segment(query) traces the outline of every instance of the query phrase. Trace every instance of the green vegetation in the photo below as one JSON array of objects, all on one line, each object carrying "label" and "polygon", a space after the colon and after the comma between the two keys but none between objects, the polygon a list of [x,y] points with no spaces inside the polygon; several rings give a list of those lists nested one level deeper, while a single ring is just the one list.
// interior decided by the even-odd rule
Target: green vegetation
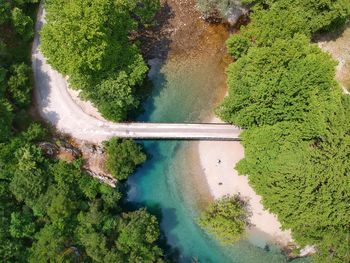
[{"label": "green vegetation", "polygon": [[252,22],[241,30],[241,36],[234,36],[228,43],[229,53],[239,60],[234,64],[229,66],[228,75],[229,95],[217,110],[218,114],[225,120],[246,128],[242,135],[245,157],[236,167],[241,174],[248,175],[250,183],[258,194],[262,196],[264,207],[276,214],[285,229],[292,229],[294,240],[300,245],[316,245],[318,252],[314,258],[319,262],[350,262],[350,218],[348,212],[350,208],[350,165],[349,160],[350,138],[350,97],[342,94],[341,89],[334,79],[336,63],[315,45],[309,43],[312,33],[340,27],[350,15],[350,2],[346,0],[322,1],[284,0],[258,1],[253,9]]},{"label": "green vegetation", "polygon": [[45,2],[47,24],[42,28],[42,44],[41,48],[49,63],[64,75],[68,75],[71,86],[82,90],[82,97],[91,101],[96,105],[103,116],[111,120],[118,121],[125,120],[130,112],[136,109],[140,103],[140,99],[136,94],[136,90],[143,88],[148,68],[143,59],[136,42],[131,40],[137,28],[149,24],[159,7],[159,0],[146,0],[142,1],[132,0],[119,1],[115,0],[90,0],[88,4],[83,0],[72,1],[56,0],[49,0]]},{"label": "green vegetation", "polygon": [[240,34],[237,34],[232,36],[226,41],[227,49],[228,53],[235,59],[237,60],[238,59],[242,56],[245,55],[251,46],[251,42],[250,39]]},{"label": "green vegetation", "polygon": [[105,143],[105,148],[107,157],[105,164],[107,171],[114,176],[117,180],[126,180],[130,174],[131,174],[135,171],[136,167],[146,161],[146,155],[142,152],[142,147],[131,140],[125,140],[114,138],[109,141]]},{"label": "green vegetation", "polygon": [[283,121],[295,121],[302,122],[307,120],[311,113],[319,110],[318,105],[324,100],[335,95],[330,93],[340,90],[334,79],[335,72],[334,67],[336,65],[329,55],[324,53],[315,45],[308,45],[308,39],[303,35],[296,35],[291,39],[277,39],[272,46],[260,47],[253,47],[249,49],[248,53],[235,63],[230,65],[228,69],[228,83],[230,91],[234,96],[227,97],[219,110],[219,114],[226,120],[246,128],[268,124],[273,124]]},{"label": "green vegetation", "polygon": [[251,0],[245,2],[251,2],[256,3],[251,16],[251,22],[247,27],[241,28],[243,35],[250,38],[255,45],[260,46],[272,45],[277,38],[288,39],[293,38],[295,34],[303,34],[310,37],[312,33],[319,31],[323,31],[337,28],[344,24],[348,17],[350,9],[348,0],[323,0],[319,1],[291,0],[259,0],[257,1]]},{"label": "green vegetation", "polygon": [[240,200],[239,196],[229,197],[231,196],[225,196],[212,204],[203,212],[198,221],[200,226],[207,230],[211,234],[215,236],[218,240],[224,244],[231,244],[241,239],[249,223],[248,220],[248,214],[247,210],[246,203]]},{"label": "green vegetation", "polygon": [[33,28],[33,19],[37,6],[34,1],[0,1],[0,152],[0,257],[2,262],[148,262],[163,262],[162,250],[156,245],[159,235],[157,219],[144,210],[130,211],[124,207],[121,191],[102,184],[89,176],[82,169],[82,160],[75,160],[72,164],[47,157],[38,146],[39,142],[47,140],[49,136],[42,126],[33,122],[27,113],[31,94],[31,75],[29,53]]}]

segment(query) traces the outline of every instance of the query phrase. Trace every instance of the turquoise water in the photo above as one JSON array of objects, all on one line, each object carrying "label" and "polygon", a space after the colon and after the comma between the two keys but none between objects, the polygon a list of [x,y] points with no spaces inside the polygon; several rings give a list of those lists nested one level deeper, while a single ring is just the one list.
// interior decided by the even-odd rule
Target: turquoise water
[{"label": "turquoise water", "polygon": [[[144,141],[145,150],[152,156],[138,171],[135,175],[131,176],[128,182],[130,189],[128,195],[129,200],[145,206],[152,212],[157,214],[161,224],[161,228],[170,247],[169,251],[178,256],[176,261],[183,262],[190,262],[195,259],[201,262],[218,262],[222,263],[231,262],[257,263],[268,262],[286,262],[286,258],[276,249],[265,250],[254,246],[245,241],[239,243],[232,247],[221,247],[211,238],[207,235],[196,225],[195,220],[198,215],[197,207],[192,194],[186,193],[185,189],[196,188],[196,185],[186,185],[194,182],[185,179],[190,175],[191,165],[184,155],[186,147],[191,147],[192,142],[168,141]],[[208,113],[202,109],[211,110],[216,97],[215,82],[216,67],[200,63],[189,58],[180,62],[171,60],[154,68],[151,78],[155,86],[154,94],[145,105],[146,111],[139,119],[143,121],[158,122],[177,122],[198,121]]]}]

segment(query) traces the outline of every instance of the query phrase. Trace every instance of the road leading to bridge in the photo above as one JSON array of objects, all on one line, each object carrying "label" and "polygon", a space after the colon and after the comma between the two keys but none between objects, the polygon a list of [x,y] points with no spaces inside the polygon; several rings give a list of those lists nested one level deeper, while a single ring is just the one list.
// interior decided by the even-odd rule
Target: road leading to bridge
[{"label": "road leading to bridge", "polygon": [[66,79],[49,65],[40,50],[40,37],[39,32],[44,22],[44,13],[43,6],[40,5],[36,27],[36,32],[32,50],[32,63],[35,82],[35,94],[37,106],[40,113],[44,119],[53,125],[60,131],[68,134],[77,139],[98,143],[113,137],[133,138],[144,139],[195,139],[218,140],[239,140],[240,129],[231,125],[223,124],[219,124],[155,123],[114,123],[104,120],[100,120],[91,116],[82,110],[73,100],[67,90],[68,85]]}]

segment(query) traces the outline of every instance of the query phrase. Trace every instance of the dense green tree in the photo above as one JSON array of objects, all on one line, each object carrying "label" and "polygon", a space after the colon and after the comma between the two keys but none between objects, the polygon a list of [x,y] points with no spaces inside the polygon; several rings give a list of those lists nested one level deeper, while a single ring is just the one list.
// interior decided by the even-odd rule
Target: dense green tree
[{"label": "dense green tree", "polygon": [[33,215],[28,207],[24,207],[22,212],[15,212],[11,213],[11,221],[10,232],[12,237],[17,238],[29,238],[31,239],[36,231],[36,224],[35,219]]},{"label": "dense green tree", "polygon": [[245,55],[250,47],[251,47],[251,40],[246,37],[240,34],[235,34],[228,39],[226,43],[228,52],[233,58],[237,60],[238,59],[243,55]]},{"label": "dense green tree", "polygon": [[36,235],[35,237],[37,240],[30,249],[30,253],[29,262],[33,263],[56,262],[64,262],[64,254],[67,248],[66,246],[67,244],[67,237],[62,236],[62,233],[54,225],[46,224]]},{"label": "dense green tree", "polygon": [[350,13],[350,3],[346,0],[336,0],[332,1],[328,0],[316,1],[292,0],[263,0],[254,7],[252,17],[251,16],[252,22],[247,27],[243,29],[243,34],[250,37],[257,45],[270,45],[278,38],[292,38],[296,33],[300,34],[301,33],[310,36],[310,34],[321,30],[330,29],[335,25],[339,25],[344,24]]},{"label": "dense green tree", "polygon": [[107,171],[113,175],[113,176],[119,180],[124,180],[135,171],[136,167],[141,164],[146,160],[146,156],[143,152],[141,146],[137,144],[131,140],[125,140],[114,138],[109,141],[105,142],[105,146],[107,157],[105,164]]},{"label": "dense green tree", "polygon": [[99,109],[102,114],[106,117],[110,119],[115,119],[122,120],[127,118],[128,111],[132,109],[136,109],[139,105],[139,100],[134,96],[134,92],[133,85],[130,84],[130,80],[128,76],[125,72],[121,72],[121,74],[115,79],[111,78],[104,80],[98,87],[98,99],[93,101],[100,105]]},{"label": "dense green tree", "polygon": [[21,238],[15,238],[11,235],[10,231],[11,221],[11,214],[15,211],[19,211],[20,205],[13,200],[13,196],[9,188],[8,182],[4,180],[0,180],[0,241],[0,258],[4,261],[10,262],[19,261],[25,261],[27,255],[26,248],[25,244]]},{"label": "dense green tree", "polygon": [[162,256],[162,252],[160,248],[152,245],[158,239],[159,235],[159,230],[157,226],[158,223],[156,218],[148,213],[144,210],[140,210],[127,214],[123,214],[123,219],[120,226],[121,231],[118,240],[119,245],[122,252],[129,256],[129,262],[136,262],[140,261],[147,262],[159,262],[158,259]]},{"label": "dense green tree", "polygon": [[1,25],[9,21],[10,17],[11,9],[10,3],[6,0],[0,0],[0,25]]},{"label": "dense green tree", "polygon": [[47,176],[42,168],[42,164],[44,160],[40,149],[34,146],[25,146],[17,151],[16,156],[18,163],[10,186],[12,191],[16,197],[18,201],[25,201],[27,205],[31,206],[40,195],[43,194],[47,186]]},{"label": "dense green tree", "polygon": [[349,158],[350,139],[349,134],[350,127],[348,123],[350,105],[348,97],[340,106],[334,105],[328,105],[329,109],[327,116],[324,120],[320,118],[315,121],[325,121],[324,129],[316,136],[309,132],[306,125],[290,122],[283,122],[273,125],[250,129],[243,134],[243,143],[245,147],[245,158],[238,164],[237,168],[240,173],[249,175],[249,180],[258,194],[262,195],[264,206],[277,215],[285,228],[292,228],[295,240],[302,245],[313,244],[317,245],[324,257],[330,256],[327,252],[331,246],[336,256],[346,259],[346,250],[350,245],[349,241],[331,240],[331,236],[345,235],[349,232],[350,219],[347,214],[350,198],[350,186],[349,173],[350,169]]},{"label": "dense green tree", "polygon": [[[313,258],[318,262],[349,262],[349,243],[350,217],[348,216],[350,196],[349,185],[350,165],[349,161],[350,147],[349,127],[350,98],[341,94],[341,89],[334,79],[336,63],[332,61],[329,55],[323,54],[317,46],[309,43],[309,39],[314,32],[331,29],[343,25],[350,13],[350,2],[345,0],[323,1],[279,0],[249,1],[255,3],[250,24],[241,30],[241,38],[251,41],[244,44],[250,45],[249,50],[241,56],[235,64],[229,66],[228,73],[229,94],[217,112],[226,120],[246,128],[242,135],[242,142],[245,148],[245,157],[236,167],[240,174],[248,175],[250,183],[258,194],[262,196],[264,207],[277,215],[284,229],[292,229],[293,239],[300,245],[315,245],[318,252]],[[228,41],[231,54],[240,50],[242,44],[235,35],[232,40]]]},{"label": "dense green tree", "polygon": [[140,105],[135,93],[143,84],[148,68],[144,61],[136,44],[130,42],[130,33],[137,29],[138,23],[149,23],[159,5],[159,0],[126,1],[105,0],[101,1],[93,0],[88,1],[84,0],[69,2],[62,0],[46,0],[47,22],[42,31],[42,50],[51,65],[70,78],[70,84],[75,88],[82,89],[82,97],[92,101],[106,118],[116,121],[126,120],[127,113]]},{"label": "dense green tree", "polygon": [[26,41],[30,40],[33,36],[34,35],[34,31],[33,20],[22,11],[22,9],[15,7],[12,11],[12,22],[17,33],[22,36],[25,41]]},{"label": "dense green tree", "polygon": [[231,244],[241,239],[249,223],[248,218],[247,204],[241,200],[239,196],[225,196],[218,200],[217,200],[208,207],[201,215],[198,221],[199,225],[205,229],[211,234],[215,236],[218,240],[224,244]]},{"label": "dense green tree", "polygon": [[1,142],[9,138],[11,134],[12,121],[13,121],[14,116],[12,112],[12,108],[10,104],[6,101],[0,98],[0,142]]},{"label": "dense green tree", "polygon": [[225,98],[224,102],[218,110],[219,115],[225,120],[239,125],[245,128],[253,126],[260,126],[266,124],[274,124],[281,121],[306,121],[309,111],[316,110],[320,110],[315,106],[323,100],[332,95],[334,91],[340,90],[334,79],[335,70],[334,68],[335,64],[329,55],[322,52],[317,46],[309,45],[307,39],[301,35],[297,35],[292,39],[287,40],[279,39],[270,47],[252,48],[248,51],[248,54],[229,66],[228,73],[229,96]]},{"label": "dense green tree", "polygon": [[22,107],[26,106],[29,104],[30,100],[31,86],[29,78],[31,71],[30,67],[23,63],[19,64],[12,65],[12,69],[11,76],[8,81],[8,88],[15,103]]}]

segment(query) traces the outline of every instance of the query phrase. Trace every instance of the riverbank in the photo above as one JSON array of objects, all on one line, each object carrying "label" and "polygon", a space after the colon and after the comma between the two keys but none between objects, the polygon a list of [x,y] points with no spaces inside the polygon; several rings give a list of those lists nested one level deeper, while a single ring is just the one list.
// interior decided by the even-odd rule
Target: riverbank
[{"label": "riverbank", "polygon": [[[201,141],[197,143],[197,147],[202,173],[206,178],[211,193],[215,199],[228,195],[238,194],[248,201],[251,213],[251,222],[253,226],[247,231],[247,238],[254,244],[264,248],[268,244],[274,244],[285,248],[293,242],[290,231],[281,231],[281,225],[276,216],[266,211],[261,203],[261,197],[257,195],[249,184],[247,176],[239,176],[237,171],[233,168],[244,156],[244,148],[239,142]],[[221,122],[217,118],[212,117],[209,122]]]}]

